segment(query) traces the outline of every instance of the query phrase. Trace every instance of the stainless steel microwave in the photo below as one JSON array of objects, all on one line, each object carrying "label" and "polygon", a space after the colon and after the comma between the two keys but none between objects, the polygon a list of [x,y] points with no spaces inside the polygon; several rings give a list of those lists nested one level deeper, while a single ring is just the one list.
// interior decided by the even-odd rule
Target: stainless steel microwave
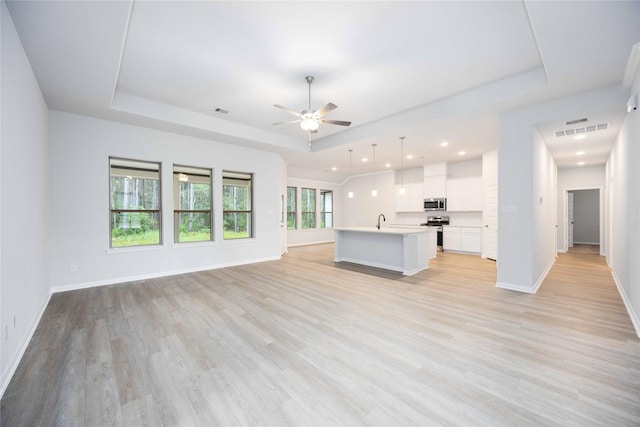
[{"label": "stainless steel microwave", "polygon": [[446,198],[430,198],[428,199],[424,199],[424,211],[446,211]]}]

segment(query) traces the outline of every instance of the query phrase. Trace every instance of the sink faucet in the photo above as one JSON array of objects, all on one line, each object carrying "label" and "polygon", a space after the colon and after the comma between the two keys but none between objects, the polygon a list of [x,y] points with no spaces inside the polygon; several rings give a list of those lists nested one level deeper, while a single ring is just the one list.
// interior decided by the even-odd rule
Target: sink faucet
[{"label": "sink faucet", "polygon": [[376,227],[378,228],[376,229],[380,229],[381,228],[380,223],[380,217],[382,217],[383,221],[386,221],[386,219],[384,215],[385,214],[379,214]]}]

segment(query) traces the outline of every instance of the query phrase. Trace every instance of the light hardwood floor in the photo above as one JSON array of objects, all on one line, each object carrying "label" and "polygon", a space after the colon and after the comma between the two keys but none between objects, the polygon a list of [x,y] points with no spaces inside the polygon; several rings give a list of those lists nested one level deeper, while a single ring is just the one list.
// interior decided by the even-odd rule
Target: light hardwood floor
[{"label": "light hardwood floor", "polygon": [[574,244],[574,246],[570,247],[567,252],[576,253],[586,253],[598,255],[600,254],[600,247],[599,245],[591,244]]},{"label": "light hardwood floor", "polygon": [[640,425],[640,344],[602,256],[562,253],[537,294],[529,295],[495,288],[496,263],[473,256],[440,252],[429,269],[409,278],[385,271],[332,262],[333,244],[293,248],[282,260],[91,289],[55,294],[1,403],[2,426],[71,425],[177,426],[242,425],[608,425]]}]

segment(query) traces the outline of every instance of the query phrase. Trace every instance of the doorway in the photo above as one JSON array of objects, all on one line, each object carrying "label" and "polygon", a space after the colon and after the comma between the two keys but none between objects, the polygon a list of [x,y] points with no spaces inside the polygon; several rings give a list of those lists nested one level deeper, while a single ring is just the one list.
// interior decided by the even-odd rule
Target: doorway
[{"label": "doorway", "polygon": [[564,211],[564,251],[569,252],[588,253],[604,255],[603,222],[603,201],[601,188],[584,188],[580,189],[566,189],[564,198],[565,202]]}]

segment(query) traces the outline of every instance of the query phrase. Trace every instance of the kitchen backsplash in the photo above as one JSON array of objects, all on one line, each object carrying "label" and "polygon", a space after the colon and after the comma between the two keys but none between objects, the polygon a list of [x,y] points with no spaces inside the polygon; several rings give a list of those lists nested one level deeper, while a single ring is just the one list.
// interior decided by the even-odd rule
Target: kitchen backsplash
[{"label": "kitchen backsplash", "polygon": [[397,223],[405,225],[417,225],[426,222],[428,216],[436,216],[445,215],[450,217],[450,225],[457,226],[482,227],[483,224],[482,219],[482,212],[451,212],[441,211],[443,212],[423,213],[397,213]]}]

